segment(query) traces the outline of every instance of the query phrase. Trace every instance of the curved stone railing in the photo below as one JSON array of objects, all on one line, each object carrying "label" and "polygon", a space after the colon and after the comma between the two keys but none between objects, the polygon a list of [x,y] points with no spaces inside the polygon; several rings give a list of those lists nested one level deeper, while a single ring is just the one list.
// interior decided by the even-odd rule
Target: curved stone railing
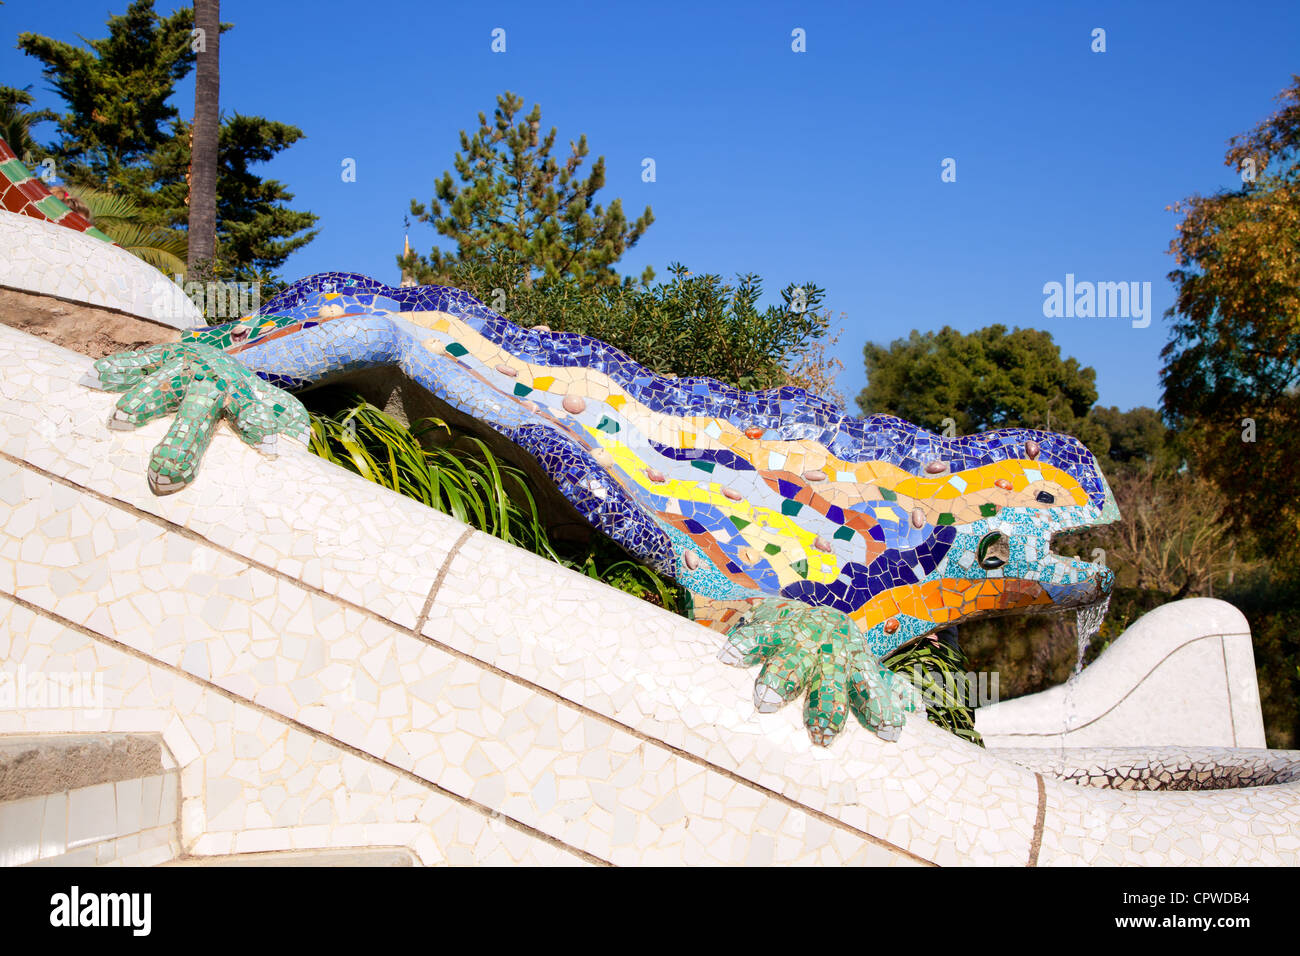
[{"label": "curved stone railing", "polygon": [[102,307],[183,330],[206,324],[202,314],[184,294],[182,289],[146,262],[113,244],[112,239],[50,192],[44,181],[21,161],[5,141],[0,138],[0,287],[55,297],[69,301]]},{"label": "curved stone railing", "polygon": [[71,230],[63,225],[0,209],[0,286],[106,308],[180,329],[205,325],[205,319],[179,286],[148,263],[90,233]]},{"label": "curved stone railing", "polygon": [[78,386],[89,360],[11,330],[0,329],[0,658],[28,686],[71,674],[89,696],[57,706],[11,703],[0,710],[0,733],[160,733],[180,768],[182,849],[193,856],[335,847],[407,846],[424,862],[1050,864],[1295,864],[1300,862],[1300,783],[1212,793],[1132,793],[1085,788],[1050,779],[913,719],[894,745],[852,726],[830,749],[811,746],[796,707],[761,715],[752,708],[752,674],[715,661],[722,636],[491,538],[298,450],[267,460],[221,427],[191,492],[160,498],[150,493],[140,466],[167,426],[162,419],[127,433],[103,428],[116,397]]},{"label": "curved stone railing", "polygon": [[1160,747],[1113,748],[1053,750],[1043,748],[997,749],[997,755],[1038,772],[1078,784],[1124,790],[1214,790],[1267,786],[1300,781],[1300,752],[1262,749],[1194,747],[1190,748]]},{"label": "curved stone railing", "polygon": [[1216,599],[1194,598],[1167,604],[1141,617],[1070,684],[1058,686],[1043,692],[978,708],[975,725],[990,747],[1104,748],[1109,747],[1225,747],[1262,748],[1266,746],[1249,624],[1234,606]]}]

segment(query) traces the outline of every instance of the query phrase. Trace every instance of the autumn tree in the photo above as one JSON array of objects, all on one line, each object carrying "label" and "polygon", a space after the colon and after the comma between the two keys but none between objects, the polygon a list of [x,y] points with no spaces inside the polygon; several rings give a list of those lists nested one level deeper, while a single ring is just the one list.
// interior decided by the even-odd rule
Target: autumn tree
[{"label": "autumn tree", "polygon": [[[649,206],[637,220],[629,222],[617,197],[604,207],[595,201],[606,180],[604,156],[597,158],[584,178],[580,170],[590,151],[585,134],[569,144],[569,155],[562,161],[554,155],[557,133],[554,127],[543,136],[539,104],[523,116],[524,99],[508,91],[498,97],[492,120],[480,112],[478,131],[460,133],[460,149],[453,161],[455,176],[448,170],[435,182],[435,195],[427,205],[411,200],[411,214],[457,244],[454,253],[435,248],[428,256],[412,256],[401,265],[421,282],[445,281],[455,263],[485,259],[491,249],[508,249],[531,267],[524,276],[525,285],[539,278],[573,277],[584,286],[607,286],[621,283],[613,265],[639,240],[654,220]],[[648,282],[654,273],[649,269],[642,278]]]},{"label": "autumn tree", "polygon": [[1296,76],[1278,98],[1280,109],[1249,132],[1231,139],[1223,162],[1239,175],[1241,186],[1208,196],[1195,195],[1173,207],[1184,216],[1169,247],[1177,267],[1168,275],[1175,287],[1171,337],[1163,353],[1164,411],[1181,430],[1192,462],[1233,498],[1232,524],[1257,536],[1264,551],[1291,549],[1300,530],[1300,470],[1294,461],[1300,422],[1300,187],[1300,76]]}]

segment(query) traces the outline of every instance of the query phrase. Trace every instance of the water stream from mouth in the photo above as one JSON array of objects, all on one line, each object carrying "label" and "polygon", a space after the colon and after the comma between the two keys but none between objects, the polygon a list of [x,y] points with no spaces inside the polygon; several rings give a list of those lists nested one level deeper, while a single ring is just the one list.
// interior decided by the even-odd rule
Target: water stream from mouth
[{"label": "water stream from mouth", "polygon": [[1099,632],[1109,607],[1110,600],[1109,595],[1102,600],[1094,604],[1081,608],[1076,612],[1076,628],[1077,650],[1076,665],[1066,684],[1063,733],[1061,739],[1061,749],[1063,757],[1068,732],[1078,724],[1077,717],[1075,694],[1079,677],[1083,669],[1085,657],[1093,639]]},{"label": "water stream from mouth", "polygon": [[1082,672],[1085,656],[1092,640],[1100,630],[1109,607],[1110,599],[1109,595],[1095,604],[1079,609],[1076,613],[1077,655],[1076,665],[1071,677],[1072,681]]}]

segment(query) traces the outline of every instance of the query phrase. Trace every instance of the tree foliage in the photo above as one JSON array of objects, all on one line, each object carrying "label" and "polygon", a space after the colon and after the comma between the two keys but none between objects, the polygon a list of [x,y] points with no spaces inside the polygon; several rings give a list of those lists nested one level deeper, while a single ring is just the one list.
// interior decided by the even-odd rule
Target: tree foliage
[{"label": "tree foliage", "polygon": [[521,326],[545,325],[555,331],[575,332],[600,339],[661,374],[681,376],[708,376],[747,389],[771,388],[790,383],[789,371],[826,335],[830,314],[820,309],[825,293],[816,283],[790,284],[781,291],[782,304],[759,308],[763,282],[754,274],[738,276],[734,284],[715,274],[694,274],[678,262],[669,265],[670,280],[645,287],[622,285],[592,287],[572,275],[527,284],[527,267],[510,251],[496,250],[486,260],[454,263],[447,283],[471,292]]},{"label": "tree foliage", "polygon": [[1184,216],[1169,247],[1177,267],[1169,274],[1176,291],[1170,340],[1163,352],[1164,410],[1182,430],[1196,465],[1236,501],[1233,524],[1256,535],[1264,551],[1292,547],[1300,527],[1300,470],[1294,463],[1295,436],[1300,428],[1300,191],[1300,78],[1298,74],[1278,98],[1281,108],[1250,131],[1230,140],[1224,164],[1242,173],[1241,187],[1206,197],[1195,195],[1173,207]]},{"label": "tree foliage", "polygon": [[939,432],[947,419],[951,418],[959,435],[1008,427],[1032,427],[1075,434],[1097,454],[1106,454],[1106,432],[1085,417],[1097,397],[1094,369],[1080,366],[1074,358],[1063,359],[1049,332],[1035,329],[1012,329],[997,324],[965,334],[946,325],[938,333],[913,331],[908,338],[895,340],[888,348],[869,342],[863,347],[868,383],[856,400],[863,414],[890,413]]},{"label": "tree foliage", "polygon": [[1107,474],[1125,471],[1150,471],[1158,475],[1168,474],[1180,464],[1171,433],[1156,409],[1144,406],[1122,411],[1116,406],[1095,406],[1088,412],[1088,418],[1105,432],[1105,449],[1101,462]]},{"label": "tree foliage", "polygon": [[[309,243],[319,232],[312,228],[319,216],[287,206],[295,197],[283,182],[258,175],[251,167],[266,163],[304,137],[300,128],[263,118],[236,113],[225,118],[219,133],[217,184],[217,251],[214,274],[244,280],[277,271],[291,253]],[[189,125],[181,122],[177,135],[155,154],[153,168],[156,177],[153,204],[166,223],[184,225],[187,217],[185,172],[189,164]]]},{"label": "tree foliage", "polygon": [[[498,97],[492,120],[480,112],[478,131],[460,133],[460,150],[454,158],[455,179],[449,170],[435,183],[435,195],[426,206],[412,199],[411,212],[419,221],[432,224],[439,234],[455,241],[457,248],[452,255],[436,248],[427,257],[415,256],[405,265],[421,282],[445,283],[454,262],[483,261],[493,249],[507,249],[530,267],[526,278],[572,276],[582,287],[619,285],[620,281],[612,266],[638,241],[654,220],[649,206],[635,222],[629,222],[617,197],[606,208],[594,200],[606,181],[604,156],[596,159],[584,179],[580,168],[590,152],[585,134],[569,144],[569,154],[562,163],[554,154],[557,133],[554,127],[542,137],[540,105],[521,117],[524,99],[508,91]],[[653,274],[649,269],[642,279],[649,281]]]},{"label": "tree foliage", "polygon": [[1248,174],[1240,187],[1207,197],[1195,195],[1172,208],[1185,214],[1169,247],[1177,267],[1168,275],[1176,289],[1171,339],[1163,354],[1167,361],[1162,373],[1166,410],[1176,418],[1244,409],[1287,393],[1300,384],[1300,74],[1279,97],[1283,108],[1248,133],[1231,139],[1224,164]]},{"label": "tree foliage", "polygon": [[125,169],[145,163],[152,152],[170,138],[172,125],[180,118],[178,110],[168,102],[176,86],[193,68],[195,56],[191,50],[192,8],[186,6],[163,18],[153,10],[153,0],[133,0],[126,13],[108,17],[108,37],[86,41],[83,46],[32,33],[19,34],[17,48],[43,62],[42,74],[69,109],[58,117],[59,138],[49,150],[64,165],[71,165],[79,178],[98,183],[113,183]]},{"label": "tree foliage", "polygon": [[1160,474],[1153,469],[1122,472],[1111,484],[1120,506],[1120,520],[1099,535],[1107,545],[1108,564],[1115,568],[1121,584],[1164,594],[1171,600],[1214,593],[1215,583],[1221,588],[1249,565],[1224,538],[1225,517],[1232,503],[1211,481],[1191,474]]},{"label": "tree foliage", "polygon": [[[131,200],[146,224],[163,229],[183,229],[188,223],[186,175],[190,165],[190,125],[170,103],[177,83],[195,67],[191,34],[194,24],[192,7],[183,7],[168,16],[159,16],[150,0],[133,0],[125,14],[108,17],[108,36],[78,45],[32,33],[20,34],[18,48],[43,62],[43,74],[68,109],[55,117],[58,137],[46,147],[59,164],[59,173],[74,187],[106,190]],[[223,118],[218,138],[217,209],[217,249],[214,277],[248,279],[265,276],[281,266],[290,253],[314,239],[315,214],[287,207],[294,197],[282,183],[256,175],[252,167],[269,161],[304,136],[300,129],[264,118],[237,114]]]},{"label": "tree foliage", "polygon": [[0,139],[4,140],[20,159],[32,166],[45,156],[45,151],[37,144],[32,135],[32,126],[55,119],[53,110],[31,110],[34,100],[29,87],[20,89],[0,84]]}]

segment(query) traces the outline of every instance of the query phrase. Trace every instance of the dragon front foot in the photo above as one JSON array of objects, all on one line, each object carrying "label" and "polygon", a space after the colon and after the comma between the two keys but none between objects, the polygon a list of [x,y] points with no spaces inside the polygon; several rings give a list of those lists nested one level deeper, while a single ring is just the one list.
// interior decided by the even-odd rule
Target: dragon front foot
[{"label": "dragon front foot", "polygon": [[278,434],[305,443],[311,426],[307,411],[296,398],[259,378],[253,371],[216,347],[200,343],[184,342],[113,354],[94,362],[94,372],[83,380],[83,384],[122,394],[108,423],[111,429],[129,430],[173,412],[177,415],[161,442],[152,450],[148,472],[149,485],[155,494],[169,494],[191,483],[219,420],[224,417],[243,440],[264,453],[274,454]]},{"label": "dragon front foot", "polygon": [[754,703],[759,712],[773,712],[806,690],[804,721],[813,744],[828,746],[845,726],[850,711],[861,724],[887,741],[899,740],[907,713],[924,709],[921,698],[910,682],[882,666],[849,616],[833,608],[808,606],[794,600],[770,599],[757,603],[749,615],[731,628],[718,659],[736,666],[764,665],[754,685]]}]

